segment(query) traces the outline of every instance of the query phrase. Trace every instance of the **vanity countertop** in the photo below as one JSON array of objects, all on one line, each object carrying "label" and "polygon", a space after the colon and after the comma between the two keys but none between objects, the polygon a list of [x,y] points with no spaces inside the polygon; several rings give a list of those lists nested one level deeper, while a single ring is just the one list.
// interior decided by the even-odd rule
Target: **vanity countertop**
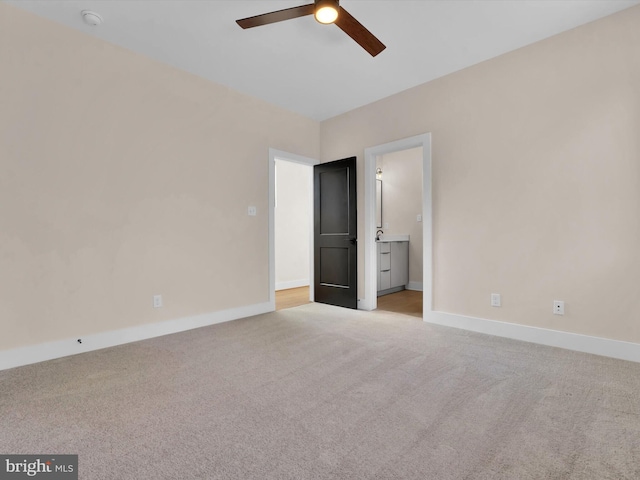
[{"label": "vanity countertop", "polygon": [[410,236],[407,234],[382,234],[379,238],[378,242],[388,242],[407,241],[407,243],[410,239]]}]

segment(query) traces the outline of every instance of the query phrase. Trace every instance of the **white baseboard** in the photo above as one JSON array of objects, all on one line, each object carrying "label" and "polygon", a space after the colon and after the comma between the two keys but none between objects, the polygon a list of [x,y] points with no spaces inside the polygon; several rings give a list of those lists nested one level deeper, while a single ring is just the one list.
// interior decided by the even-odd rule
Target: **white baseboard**
[{"label": "white baseboard", "polygon": [[[91,351],[179,332],[274,311],[275,307],[271,302],[257,304],[153,324],[142,325],[119,330],[84,336],[80,345],[75,338],[12,349],[0,352],[0,370],[7,369]],[[547,329],[440,312],[429,312],[425,318],[426,322],[487,334],[588,353],[636,362],[640,362],[640,344]]]},{"label": "white baseboard", "polygon": [[91,351],[193,329],[224,322],[266,313],[276,309],[270,301],[264,303],[251,305],[158,323],[142,325],[118,330],[83,336],[81,344],[74,338],[13,349],[0,352],[0,370],[7,369]]},{"label": "white baseboard", "polygon": [[406,286],[405,288],[408,290],[417,291],[423,291],[423,282],[412,282],[410,281]]},{"label": "white baseboard", "polygon": [[277,291],[282,290],[302,287],[310,285],[309,279],[301,279],[297,280],[282,282],[276,282],[275,290]]},{"label": "white baseboard", "polygon": [[428,312],[424,320],[427,322],[487,334],[572,350],[636,362],[640,362],[640,344],[547,329],[504,322],[441,312]]}]

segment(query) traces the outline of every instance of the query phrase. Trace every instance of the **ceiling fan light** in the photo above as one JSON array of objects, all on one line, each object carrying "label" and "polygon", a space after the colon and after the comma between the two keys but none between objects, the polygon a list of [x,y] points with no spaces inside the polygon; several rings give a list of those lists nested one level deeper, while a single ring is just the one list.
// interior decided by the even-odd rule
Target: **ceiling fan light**
[{"label": "ceiling fan light", "polygon": [[314,15],[316,19],[319,23],[325,24],[329,24],[334,23],[338,16],[338,1],[332,0],[318,0],[316,3],[316,9]]}]

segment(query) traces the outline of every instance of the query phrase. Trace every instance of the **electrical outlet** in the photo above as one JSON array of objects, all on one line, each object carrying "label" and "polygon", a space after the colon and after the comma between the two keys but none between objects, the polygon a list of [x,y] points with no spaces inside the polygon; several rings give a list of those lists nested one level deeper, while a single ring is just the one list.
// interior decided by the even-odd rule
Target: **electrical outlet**
[{"label": "electrical outlet", "polygon": [[553,313],[556,315],[564,315],[564,301],[554,300],[553,305]]},{"label": "electrical outlet", "polygon": [[248,209],[248,215],[251,216],[256,216],[257,214],[257,208],[254,206],[249,206]]},{"label": "electrical outlet", "polygon": [[160,308],[163,306],[162,295],[154,295],[153,298],[153,307],[156,308]]},{"label": "electrical outlet", "polygon": [[494,307],[500,307],[501,305],[501,295],[496,293],[492,293],[491,296],[491,306]]},{"label": "electrical outlet", "polygon": [[416,218],[417,220],[417,222],[422,222],[422,215],[420,214],[418,214]]}]

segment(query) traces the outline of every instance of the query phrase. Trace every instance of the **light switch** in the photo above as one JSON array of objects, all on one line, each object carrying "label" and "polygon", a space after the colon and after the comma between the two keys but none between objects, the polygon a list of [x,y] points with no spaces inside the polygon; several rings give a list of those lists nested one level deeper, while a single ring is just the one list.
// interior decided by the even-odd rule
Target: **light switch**
[{"label": "light switch", "polygon": [[422,222],[422,215],[420,214],[418,214],[416,218],[417,218],[417,222]]},{"label": "light switch", "polygon": [[496,293],[492,293],[491,296],[491,306],[494,307],[501,307],[501,295]]},{"label": "light switch", "polygon": [[163,304],[162,295],[154,295],[153,298],[153,307],[155,308],[159,308],[163,307]]}]

